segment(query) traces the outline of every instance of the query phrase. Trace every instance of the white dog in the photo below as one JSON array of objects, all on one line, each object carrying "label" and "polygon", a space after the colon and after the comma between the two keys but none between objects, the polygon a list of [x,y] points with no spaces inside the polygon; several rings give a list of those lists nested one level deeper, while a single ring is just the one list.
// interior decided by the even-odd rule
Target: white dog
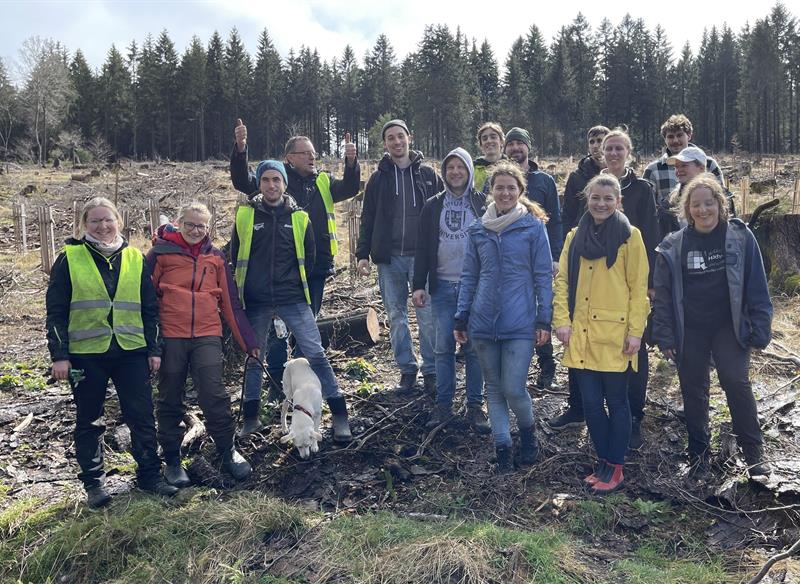
[{"label": "white dog", "polygon": [[[318,452],[318,443],[323,439],[319,429],[321,418],[322,402],[321,383],[305,358],[290,359],[285,365],[283,377],[283,390],[286,398],[282,405],[281,418],[282,431],[287,434],[280,439],[281,443],[293,442],[299,453],[301,458],[306,459],[310,453]],[[291,430],[287,426],[287,415],[290,403],[293,407]]]}]

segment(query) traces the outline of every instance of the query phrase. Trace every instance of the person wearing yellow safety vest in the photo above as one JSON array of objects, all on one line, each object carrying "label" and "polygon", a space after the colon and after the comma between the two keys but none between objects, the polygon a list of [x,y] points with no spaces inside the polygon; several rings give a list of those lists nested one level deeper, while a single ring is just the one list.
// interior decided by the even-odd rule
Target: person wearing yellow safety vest
[{"label": "person wearing yellow safety vest", "polygon": [[[356,145],[352,143],[350,133],[344,135],[345,166],[342,179],[336,179],[330,173],[318,171],[315,163],[316,153],[313,143],[306,136],[293,136],[287,141],[283,153],[288,182],[287,190],[299,207],[308,213],[314,232],[316,247],[316,260],[312,269],[307,274],[312,313],[316,316],[320,312],[326,279],[334,273],[334,257],[338,250],[334,204],[355,197],[360,189],[360,165],[357,159]],[[259,186],[255,175],[248,170],[248,149],[247,128],[239,118],[235,131],[235,142],[231,158],[230,169],[233,186],[238,190],[252,197],[259,193]],[[269,347],[267,362],[268,371],[275,380],[282,380],[283,366],[287,359],[287,346],[285,340],[275,337]],[[279,387],[270,387],[270,400],[283,398]]]},{"label": "person wearing yellow safety vest", "polygon": [[140,489],[164,496],[174,495],[178,490],[163,480],[157,449],[150,374],[159,371],[161,356],[157,297],[141,252],[129,246],[120,233],[122,227],[120,214],[108,199],[96,196],[84,205],[80,220],[81,239],[70,238],[53,265],[46,297],[48,346],[52,360],[52,373],[56,380],[69,380],[77,410],[74,438],[77,461],[81,469],[78,476],[87,492],[87,504],[94,508],[107,504],[111,498],[105,487],[102,438],[105,428],[102,419],[108,380],[113,380],[124,420],[130,429],[132,454],[137,463],[137,480]]},{"label": "person wearing yellow safety vest", "polygon": [[[235,268],[234,276],[247,317],[254,331],[261,350],[259,360],[263,355],[275,318],[282,320],[322,384],[322,395],[326,398],[333,416],[335,442],[348,442],[351,438],[345,401],[323,348],[311,305],[307,274],[313,271],[315,256],[315,245],[313,228],[306,212],[298,208],[293,198],[286,194],[286,172],[283,163],[275,160],[265,160],[258,165],[256,172],[260,194],[238,208],[230,248],[230,256]],[[260,365],[252,359],[247,362],[242,410],[245,422],[239,435],[248,435],[262,428],[259,419],[262,373]]]}]

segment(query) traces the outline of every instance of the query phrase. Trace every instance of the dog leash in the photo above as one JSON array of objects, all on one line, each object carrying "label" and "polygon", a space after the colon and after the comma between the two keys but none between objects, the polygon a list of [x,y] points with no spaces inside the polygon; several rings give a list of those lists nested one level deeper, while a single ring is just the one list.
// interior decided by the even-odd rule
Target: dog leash
[{"label": "dog leash", "polygon": [[310,412],[305,408],[303,406],[292,403],[292,407],[293,411],[298,411],[305,414],[311,418],[313,421],[314,417],[313,414]]},{"label": "dog leash", "polygon": [[[247,375],[247,365],[249,360],[255,361],[260,367],[270,383],[274,384],[276,383],[274,379],[270,374],[265,365],[258,359],[247,354],[245,361],[245,366],[241,390],[240,401],[240,405],[236,423],[239,424],[242,417],[242,413]],[[259,391],[259,395],[262,389],[260,386]]]}]

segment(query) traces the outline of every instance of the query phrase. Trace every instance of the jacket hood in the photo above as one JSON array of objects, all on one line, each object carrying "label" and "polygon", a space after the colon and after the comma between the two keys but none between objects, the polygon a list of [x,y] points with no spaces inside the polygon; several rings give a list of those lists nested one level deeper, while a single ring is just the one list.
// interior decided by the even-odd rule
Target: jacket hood
[{"label": "jacket hood", "polygon": [[299,209],[297,203],[293,197],[287,193],[282,194],[282,205],[270,206],[263,201],[263,195],[260,194],[256,196],[251,200],[251,204],[258,210],[269,213],[276,213],[280,215],[285,214],[289,214]]},{"label": "jacket hood", "polygon": [[[185,241],[177,227],[171,223],[167,223],[158,227],[156,237],[153,246],[154,253],[174,253],[182,251],[189,252],[191,247],[189,243]],[[212,247],[209,236],[207,234],[200,243],[200,253],[207,253]]]},{"label": "jacket hood", "polygon": [[577,171],[588,180],[595,176],[602,170],[591,155],[587,155],[579,161]]},{"label": "jacket hood", "polygon": [[[69,237],[64,241],[65,245],[79,245],[84,244],[96,251],[96,247],[90,242],[83,237],[81,238]],[[128,246],[128,242],[123,236],[123,243],[119,250],[121,250]]]},{"label": "jacket hood", "polygon": [[501,154],[500,158],[494,162],[490,162],[486,157],[482,155],[474,159],[474,166],[479,167],[490,166],[500,161],[504,160],[508,160],[508,158],[505,154]]},{"label": "jacket hood", "polygon": [[[383,156],[378,165],[378,170],[385,172],[391,172],[395,164],[387,151]],[[424,159],[422,152],[414,150],[409,150],[409,157],[412,165],[421,163]]]},{"label": "jacket hood", "polygon": [[456,157],[460,159],[468,169],[468,178],[466,186],[465,193],[469,193],[472,188],[474,180],[474,168],[471,156],[469,154],[466,150],[460,147],[456,147],[443,159],[441,169],[442,167],[442,178],[447,192],[453,195],[451,188],[447,181],[445,169],[448,160],[453,157]]}]

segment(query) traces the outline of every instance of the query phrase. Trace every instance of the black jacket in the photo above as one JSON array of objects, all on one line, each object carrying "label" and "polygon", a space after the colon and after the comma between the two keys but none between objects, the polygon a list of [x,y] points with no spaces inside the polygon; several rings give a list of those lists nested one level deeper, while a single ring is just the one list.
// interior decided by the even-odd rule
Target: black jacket
[{"label": "black jacket", "polygon": [[[387,152],[380,162],[377,169],[371,176],[366,186],[361,218],[360,232],[356,253],[357,260],[372,258],[373,263],[389,263],[391,259],[392,235],[395,190],[394,163]],[[415,187],[415,196],[420,205],[445,187],[433,168],[421,165],[423,157],[420,152],[411,150],[410,155]]]},{"label": "black jacket", "polygon": [[[249,202],[255,208],[254,225],[249,262],[243,293],[246,307],[287,305],[307,302],[304,294],[295,247],[291,214],[299,208],[292,197],[284,194],[282,205],[274,207],[265,204],[260,194]],[[310,223],[306,231],[304,243],[306,275],[310,277],[315,262],[314,223]],[[235,265],[240,243],[236,229],[234,225],[230,249],[231,262]]]},{"label": "black jacket", "polygon": [[562,218],[563,228],[563,235],[564,239],[571,229],[577,226],[580,219],[586,210],[586,203],[583,191],[590,180],[600,173],[601,169],[592,157],[588,155],[579,161],[577,169],[570,173],[565,186]]},{"label": "black jacket", "polygon": [[[56,259],[52,268],[46,296],[46,322],[48,347],[52,361],[65,360],[70,358],[68,328],[72,288],[66,252],[62,252]],[[161,342],[157,296],[151,280],[151,272],[147,264],[143,261],[141,291],[142,319],[147,347],[131,351],[124,351],[113,336],[109,350],[99,355],[112,358],[131,352],[145,352],[150,356],[161,356]],[[114,254],[107,259],[90,243],[83,239],[70,238],[65,241],[67,245],[85,244],[90,252],[106,287],[110,298],[114,298],[118,284],[121,262],[121,250],[128,246],[127,242]],[[109,324],[113,325],[113,312],[108,313]],[[93,357],[82,353],[81,357]]]},{"label": "black jacket", "polygon": [[[287,191],[295,200],[298,206],[307,212],[313,226],[317,252],[317,257],[314,268],[314,275],[329,275],[333,273],[334,262],[330,250],[330,241],[327,224],[327,214],[322,197],[316,184],[318,172],[303,178],[291,164],[286,163],[286,168],[288,180]],[[255,175],[248,170],[248,149],[241,153],[234,147],[231,157],[230,169],[232,182],[235,188],[251,197],[257,195],[259,191]],[[360,187],[360,162],[356,160],[355,165],[350,167],[345,164],[343,179],[335,179],[331,174],[331,195],[334,203],[350,199],[358,194]],[[308,276],[311,277],[312,273],[308,271]]]},{"label": "black jacket", "polygon": [[[438,286],[437,270],[438,266],[439,226],[446,191],[442,191],[428,200],[422,210],[417,241],[418,245],[414,263],[413,290],[424,289],[427,281],[429,293],[434,293]],[[477,218],[482,217],[486,210],[486,193],[470,188],[469,202],[473,212]]]},{"label": "black jacket", "polygon": [[620,183],[622,191],[622,205],[624,213],[632,225],[639,229],[647,252],[649,268],[648,288],[653,288],[655,253],[656,248],[660,241],[660,231],[658,221],[654,187],[650,182],[637,177],[632,169],[628,168],[625,175],[620,179]]}]

